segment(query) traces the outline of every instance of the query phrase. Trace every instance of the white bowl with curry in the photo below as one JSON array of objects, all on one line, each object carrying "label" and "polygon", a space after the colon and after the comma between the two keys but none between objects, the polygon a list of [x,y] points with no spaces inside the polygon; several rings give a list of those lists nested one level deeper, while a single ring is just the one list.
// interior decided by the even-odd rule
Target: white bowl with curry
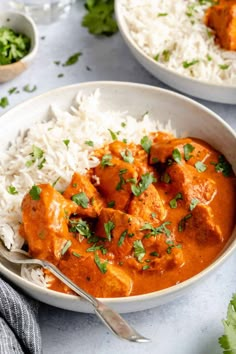
[{"label": "white bowl with curry", "polygon": [[[128,83],[108,82],[93,82],[59,88],[20,104],[2,116],[0,134],[3,161],[1,165],[1,204],[3,211],[1,216],[0,237],[9,249],[24,248],[32,257],[49,260],[82,288],[123,313],[147,309],[167,302],[181,295],[216,269],[236,248],[235,219],[235,203],[236,139],[235,132],[216,114],[199,104],[178,94],[149,86]],[[93,312],[88,305],[43,269],[19,268],[1,259],[0,272],[36,299],[55,306],[81,312]],[[33,108],[37,105],[37,113]],[[9,149],[9,141],[13,142]]]}]

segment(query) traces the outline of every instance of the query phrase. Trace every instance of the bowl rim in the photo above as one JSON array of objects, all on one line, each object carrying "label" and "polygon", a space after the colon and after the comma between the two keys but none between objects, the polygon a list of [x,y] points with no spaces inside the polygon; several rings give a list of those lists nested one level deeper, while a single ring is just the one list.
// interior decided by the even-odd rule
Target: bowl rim
[{"label": "bowl rim", "polygon": [[160,69],[167,74],[171,74],[175,76],[180,79],[185,79],[187,82],[195,84],[200,84],[210,89],[211,88],[234,89],[236,90],[236,84],[215,83],[211,83],[206,81],[204,81],[181,74],[177,72],[171,68],[167,68],[163,65],[153,59],[144,52],[136,43],[132,37],[129,30],[125,20],[122,14],[122,7],[121,0],[115,0],[115,14],[118,26],[121,33],[123,37],[127,44],[131,46],[144,60],[148,61],[151,65],[155,66]]},{"label": "bowl rim", "polygon": [[6,70],[11,68],[19,63],[27,64],[28,63],[34,58],[38,50],[39,44],[38,34],[38,30],[35,23],[31,17],[27,15],[17,11],[2,11],[1,13],[1,17],[5,17],[7,18],[13,16],[14,16],[18,17],[18,21],[21,21],[28,22],[31,28],[31,32],[33,40],[31,40],[31,45],[29,53],[19,60],[13,63],[5,65],[0,65],[0,71],[2,70]]},{"label": "bowl rim", "polygon": [[[217,114],[208,108],[192,99],[187,97],[182,94],[174,92],[170,90],[157,87],[150,85],[136,83],[117,81],[91,81],[58,87],[26,100],[18,104],[14,107],[6,112],[1,116],[2,126],[4,125],[4,120],[8,120],[8,114],[12,114],[25,106],[30,105],[36,100],[41,100],[48,96],[56,94],[64,91],[76,89],[78,91],[88,88],[94,89],[101,87],[111,87],[118,86],[133,89],[137,88],[145,90],[154,91],[158,94],[158,92],[173,96],[181,101],[185,101],[199,108],[209,114],[215,119],[219,121],[232,135],[236,142],[236,131]],[[236,236],[233,240],[232,237],[236,230],[236,226],[235,225],[232,235],[222,251],[213,262],[199,273],[184,281],[167,288],[149,293],[125,297],[107,298],[99,298],[102,302],[109,304],[130,304],[137,301],[140,303],[159,298],[167,297],[178,293],[196,283],[203,278],[204,278],[221,265],[231,256],[236,248]],[[10,270],[0,262],[0,274],[2,274],[11,280],[14,279],[18,284],[20,283],[23,289],[27,286],[40,294],[64,301],[79,301],[82,299],[76,295],[73,295],[62,293],[42,287],[23,278],[16,273]]]}]

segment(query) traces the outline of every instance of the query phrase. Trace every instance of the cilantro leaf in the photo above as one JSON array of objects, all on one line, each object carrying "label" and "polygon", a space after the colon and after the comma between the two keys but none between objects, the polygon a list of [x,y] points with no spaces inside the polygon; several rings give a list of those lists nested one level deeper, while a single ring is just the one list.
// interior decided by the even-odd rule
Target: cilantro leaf
[{"label": "cilantro leaf", "polygon": [[110,220],[106,223],[104,223],[104,229],[107,236],[108,241],[111,241],[111,236],[112,238],[111,231],[115,228],[115,224],[111,221]]},{"label": "cilantro leaf", "polygon": [[0,107],[4,108],[9,105],[9,102],[7,97],[2,97],[0,100]]},{"label": "cilantro leaf", "polygon": [[122,235],[121,233],[119,240],[118,241],[118,246],[120,247],[123,243],[127,234],[128,231],[126,229],[123,233],[122,231]]},{"label": "cilantro leaf", "polygon": [[106,261],[102,263],[98,255],[95,252],[94,257],[94,259],[95,263],[101,272],[101,273],[105,274],[107,271],[107,265],[108,261]]},{"label": "cilantro leaf", "polygon": [[220,155],[218,158],[218,163],[216,163],[212,162],[211,164],[215,165],[215,171],[220,173],[221,171],[225,177],[229,177],[230,176],[232,172],[232,168],[230,164],[225,158],[223,155]]},{"label": "cilantro leaf", "polygon": [[146,222],[140,230],[151,230],[151,236],[156,236],[158,234],[165,234],[168,238],[171,234],[171,232],[166,226],[166,225],[170,225],[172,223],[168,221],[164,222],[164,223],[157,227],[152,227],[154,226]]},{"label": "cilantro leaf", "polygon": [[66,146],[67,148],[69,146],[70,140],[69,139],[65,139],[64,141],[63,139],[63,142]]},{"label": "cilantro leaf", "polygon": [[198,61],[200,60],[195,59],[197,60],[189,61],[185,61],[182,63],[183,67],[184,68],[188,68],[200,62]]},{"label": "cilantro leaf", "polygon": [[170,207],[173,208],[177,208],[177,200],[182,199],[183,199],[183,198],[181,193],[177,193],[175,197],[169,202]]},{"label": "cilantro leaf", "polygon": [[118,31],[118,27],[116,22],[114,18],[114,0],[86,0],[85,6],[87,10],[87,12],[82,20],[82,25],[88,28],[89,33],[96,35],[103,35],[110,36]]},{"label": "cilantro leaf", "polygon": [[12,185],[8,186],[7,189],[8,193],[13,195],[18,194],[18,192],[14,186]]},{"label": "cilantro leaf", "polygon": [[192,217],[192,216],[191,212],[190,214],[188,214],[182,218],[178,224],[178,230],[179,232],[183,232],[185,229],[187,220]]},{"label": "cilantro leaf", "polygon": [[72,232],[76,233],[77,232],[81,235],[87,238],[90,238],[92,235],[92,233],[89,227],[87,222],[82,220],[83,219],[76,220],[70,219],[69,222],[71,227],[70,227],[69,231]]},{"label": "cilantro leaf", "polygon": [[84,143],[89,146],[93,147],[94,146],[94,142],[90,140],[86,141]]},{"label": "cilantro leaf", "polygon": [[35,84],[31,89],[28,83],[27,86],[26,84],[23,88],[23,92],[24,91],[28,93],[31,93],[35,91],[37,88],[37,87]]},{"label": "cilantro leaf", "polygon": [[35,185],[34,185],[29,192],[30,196],[31,196],[32,200],[40,200],[40,198],[41,188]]},{"label": "cilantro leaf", "polygon": [[192,157],[191,152],[194,152],[192,151],[196,148],[190,144],[186,144],[183,146],[184,152],[184,159],[187,161]]},{"label": "cilantro leaf", "polygon": [[133,244],[134,250],[134,255],[136,259],[137,257],[138,262],[141,262],[146,253],[146,252],[143,245],[141,240],[136,240],[136,242],[135,240]]},{"label": "cilantro leaf", "polygon": [[120,152],[121,155],[124,161],[131,164],[132,162],[133,164],[134,158],[131,151],[127,149],[125,150]]},{"label": "cilantro leaf", "polygon": [[78,62],[79,59],[82,54],[81,52],[78,52],[69,57],[63,65],[64,66],[69,66],[75,64],[77,62]]},{"label": "cilantro leaf", "polygon": [[111,154],[106,154],[102,156],[101,162],[101,166],[104,167],[109,166],[113,166],[112,162],[111,164],[112,156]]},{"label": "cilantro leaf", "polygon": [[199,161],[198,161],[194,164],[196,165],[194,165],[198,172],[202,173],[203,172],[207,169],[207,167],[203,162]]},{"label": "cilantro leaf", "polygon": [[175,148],[172,152],[172,156],[175,162],[179,164],[181,163],[181,159],[182,159],[180,151],[176,148],[176,150]]},{"label": "cilantro leaf", "polygon": [[110,129],[107,130],[110,132],[110,133],[112,140],[117,140],[118,139],[117,134]]},{"label": "cilantro leaf", "polygon": [[149,136],[145,136],[141,139],[140,143],[143,148],[145,151],[145,153],[146,151],[149,155],[151,147],[152,143],[152,141],[147,137]]},{"label": "cilantro leaf", "polygon": [[71,199],[78,205],[85,209],[88,208],[89,199],[85,193],[84,192],[80,192],[80,193],[73,195]]},{"label": "cilantro leaf", "polygon": [[227,319],[223,320],[224,330],[224,335],[223,335],[218,339],[219,343],[224,350],[224,354],[235,354],[236,352],[236,294],[233,294],[232,298],[228,306],[227,315]]},{"label": "cilantro leaf", "polygon": [[151,184],[154,182],[156,182],[156,178],[153,177],[152,173],[148,173],[150,172],[147,173],[141,176],[141,181],[137,184],[139,185],[132,185],[131,187],[132,193],[136,196],[140,196],[149,186]]},{"label": "cilantro leaf", "polygon": [[189,208],[191,212],[197,205],[198,204],[201,202],[196,198],[193,198],[192,200],[191,198],[190,207]]},{"label": "cilantro leaf", "polygon": [[70,240],[68,240],[63,247],[61,251],[61,255],[63,256],[65,254],[72,244],[72,241]]}]

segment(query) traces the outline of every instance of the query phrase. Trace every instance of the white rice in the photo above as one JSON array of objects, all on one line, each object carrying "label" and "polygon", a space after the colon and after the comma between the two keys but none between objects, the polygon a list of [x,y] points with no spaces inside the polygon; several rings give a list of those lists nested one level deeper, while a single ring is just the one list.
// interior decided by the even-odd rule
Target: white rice
[{"label": "white rice", "polygon": [[[52,116],[46,121],[35,124],[26,132],[21,132],[9,149],[4,152],[0,150],[0,237],[8,249],[20,249],[23,245],[24,241],[19,234],[19,225],[22,221],[21,210],[21,203],[24,196],[34,184],[47,183],[53,184],[60,177],[54,188],[60,191],[64,190],[70,182],[74,170],[84,175],[86,170],[97,165],[100,161],[92,155],[92,151],[112,141],[109,129],[118,134],[119,140],[127,139],[127,142],[134,142],[139,143],[141,138],[149,132],[159,130],[173,132],[169,121],[165,127],[159,121],[150,119],[147,113],[142,117],[132,117],[126,112],[119,112],[101,111],[99,105],[100,92],[98,90],[90,96],[83,96],[80,92],[76,98],[75,103],[69,111],[62,111],[56,107],[52,107]],[[47,286],[42,271],[33,267],[22,267],[22,275],[35,283]],[[44,151],[43,157],[27,168],[26,162],[32,159],[31,154],[33,145]],[[8,186],[14,186],[18,193],[13,195],[8,192]],[[46,161],[43,168],[39,170],[38,165],[44,157]],[[88,146],[85,142],[90,140],[94,142],[94,147]],[[69,140],[68,146],[62,141]]]},{"label": "white rice", "polygon": [[[158,63],[182,75],[197,79],[205,82],[236,85],[236,52],[221,49],[215,42],[215,38],[211,29],[205,26],[204,21],[204,15],[206,10],[210,5],[210,1],[203,5],[197,0],[121,0],[122,6],[122,12],[132,37],[140,49],[153,59],[158,55]],[[199,62],[184,69],[183,62],[189,63],[196,60]],[[162,52],[170,54],[166,57]],[[222,65],[229,68],[223,70]]]}]

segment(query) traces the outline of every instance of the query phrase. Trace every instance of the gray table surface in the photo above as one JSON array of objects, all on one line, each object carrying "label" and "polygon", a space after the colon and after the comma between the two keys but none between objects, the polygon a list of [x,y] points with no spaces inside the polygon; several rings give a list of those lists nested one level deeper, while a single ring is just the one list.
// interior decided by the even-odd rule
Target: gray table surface
[{"label": "gray table surface", "polygon": [[[54,354],[97,353],[129,353],[136,354],[145,353],[168,354],[218,354],[222,353],[218,343],[218,338],[223,332],[222,320],[225,316],[228,303],[232,295],[236,290],[236,254],[234,254],[215,272],[179,299],[165,305],[145,311],[124,315],[127,321],[143,334],[151,338],[153,342],[146,344],[135,344],[122,341],[114,337],[100,322],[94,315],[71,312],[41,304],[40,309],[40,323],[42,334],[44,353]],[[84,12],[81,1],[74,6],[73,10],[67,18],[47,26],[38,26],[40,37],[39,52],[32,66],[23,74],[11,82],[0,85],[0,97],[7,95],[8,90],[15,86],[20,89],[20,93],[9,96],[10,105],[4,110],[0,108],[0,115],[17,104],[27,99],[56,87],[87,81],[106,80],[112,80],[138,82],[168,88],[162,83],[153,77],[135,61],[119,34],[108,38],[96,38],[88,34],[86,29],[81,26],[81,19]],[[201,103],[216,112],[229,124],[236,130],[236,105],[227,105],[198,100]],[[83,53],[78,63],[69,67],[60,67],[54,64],[55,60],[65,61],[68,56],[78,51]],[[37,86],[37,90],[32,93],[22,92],[22,87],[27,84]],[[0,4],[0,10],[7,4],[2,0]],[[60,73],[65,75],[61,78],[57,78]]]}]

